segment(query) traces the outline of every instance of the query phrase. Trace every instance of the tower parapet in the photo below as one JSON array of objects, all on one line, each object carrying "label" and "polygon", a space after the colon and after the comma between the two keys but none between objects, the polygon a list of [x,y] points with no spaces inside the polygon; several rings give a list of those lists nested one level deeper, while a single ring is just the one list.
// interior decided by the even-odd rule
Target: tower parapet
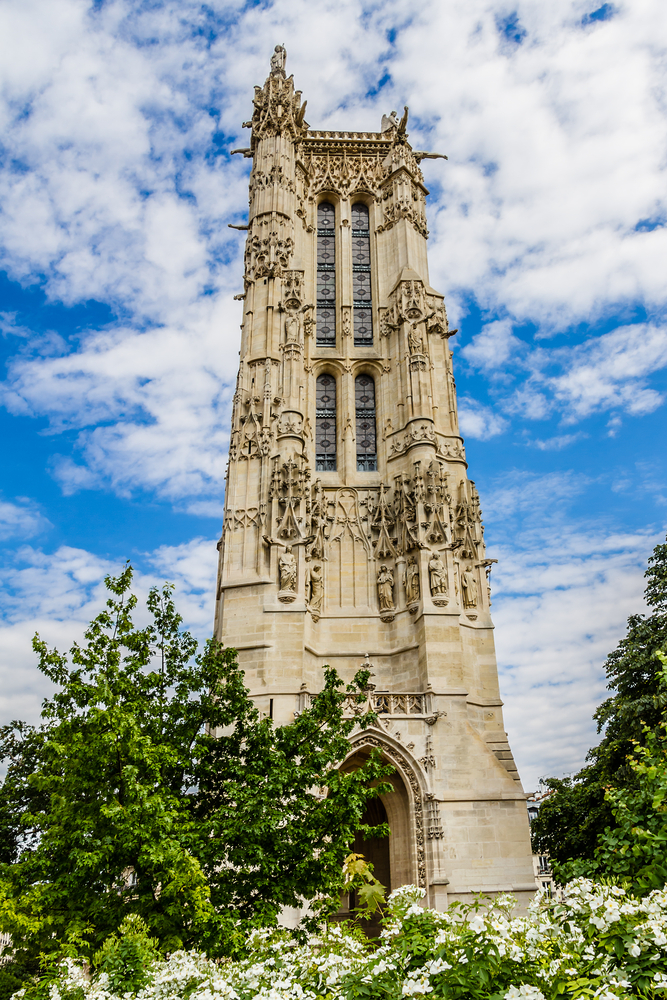
[{"label": "tower parapet", "polygon": [[323,664],[330,663],[349,681],[366,653],[371,657],[374,675],[368,698],[382,720],[378,730],[353,733],[349,766],[377,745],[395,766],[394,793],[382,800],[392,831],[379,863],[393,887],[409,881],[423,885],[433,906],[480,891],[534,892],[525,798],[504,731],[490,611],[489,571],[478,492],[468,476],[464,444],[459,432],[449,326],[443,296],[429,285],[427,253],[426,188],[419,162],[431,154],[412,150],[407,133],[408,114],[384,116],[380,132],[313,131],[305,120],[306,105],[285,71],[285,49],[277,46],[264,87],[255,89],[250,148],[240,151],[252,159],[239,375],[234,399],[219,567],[215,634],[236,649],[257,706],[279,721],[289,721],[321,686]]}]

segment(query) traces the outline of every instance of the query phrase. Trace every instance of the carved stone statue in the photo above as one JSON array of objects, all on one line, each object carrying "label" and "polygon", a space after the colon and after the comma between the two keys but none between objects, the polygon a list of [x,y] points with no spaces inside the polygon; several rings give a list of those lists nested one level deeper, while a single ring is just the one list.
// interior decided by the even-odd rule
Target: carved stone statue
[{"label": "carved stone statue", "polygon": [[322,566],[317,563],[311,565],[308,573],[307,588],[307,599],[309,608],[312,614],[318,615],[321,614],[324,590],[322,571]]},{"label": "carved stone statue", "polygon": [[399,123],[397,113],[394,109],[389,116],[383,114],[381,121],[381,132],[383,133],[391,129],[398,127]]},{"label": "carved stone statue", "polygon": [[429,577],[431,593],[433,597],[447,595],[447,579],[446,568],[439,554],[435,551],[431,556],[428,566],[429,570]]},{"label": "carved stone statue", "polygon": [[408,342],[411,355],[412,354],[419,353],[423,353],[423,338],[421,333],[419,324],[414,324],[409,327],[408,334]]},{"label": "carved stone statue", "polygon": [[461,584],[464,608],[476,608],[478,600],[478,585],[472,568],[466,568],[461,576]]},{"label": "carved stone statue", "polygon": [[285,322],[285,339],[286,343],[300,343],[299,319],[294,313],[288,313]]},{"label": "carved stone statue", "polygon": [[419,575],[419,568],[415,556],[411,556],[408,562],[406,572],[406,597],[408,605],[418,602],[420,596]]},{"label": "carved stone statue", "polygon": [[281,591],[296,591],[297,579],[297,568],[296,559],[292,550],[292,545],[287,545],[279,561],[279,579]]},{"label": "carved stone statue", "polygon": [[281,45],[276,45],[270,61],[271,70],[271,74],[284,74],[287,54],[285,47]]},{"label": "carved stone statue", "polygon": [[393,594],[394,582],[394,576],[387,566],[383,564],[377,574],[377,582],[378,598],[380,611],[389,611],[394,610],[394,598]]}]

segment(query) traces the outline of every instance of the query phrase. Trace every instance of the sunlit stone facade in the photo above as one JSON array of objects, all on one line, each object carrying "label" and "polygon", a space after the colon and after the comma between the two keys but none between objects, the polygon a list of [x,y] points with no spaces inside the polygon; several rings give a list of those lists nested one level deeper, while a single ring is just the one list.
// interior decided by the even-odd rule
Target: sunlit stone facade
[{"label": "sunlit stone facade", "polygon": [[421,884],[435,907],[480,891],[512,890],[525,896],[535,890],[525,798],[504,731],[489,601],[491,561],[486,555],[478,493],[468,476],[465,449],[459,433],[449,328],[443,296],[429,285],[423,154],[412,150],[406,133],[407,115],[384,117],[381,132],[323,132],[309,129],[301,96],[284,70],[285,51],[277,47],[266,84],[255,90],[250,147],[242,152],[252,159],[239,375],[234,401],[217,596],[216,632],[222,642],[237,648],[248,684],[261,710],[280,722],[292,720],[321,686],[323,664],[330,663],[348,682],[367,655],[373,671],[369,702],[380,713],[379,727],[352,734],[349,767],[377,746],[395,767],[394,792],[381,802],[392,830],[388,843],[368,848],[391,888],[406,882]]}]

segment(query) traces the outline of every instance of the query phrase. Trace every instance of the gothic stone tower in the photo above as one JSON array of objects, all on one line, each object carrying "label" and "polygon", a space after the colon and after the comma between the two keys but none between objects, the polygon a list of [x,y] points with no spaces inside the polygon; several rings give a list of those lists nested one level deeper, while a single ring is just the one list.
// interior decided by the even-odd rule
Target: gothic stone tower
[{"label": "gothic stone tower", "polygon": [[393,888],[408,882],[421,885],[436,908],[479,891],[535,892],[525,798],[504,730],[489,603],[490,560],[486,557],[478,494],[467,473],[464,445],[459,433],[448,324],[443,297],[428,284],[424,179],[418,163],[426,154],[412,151],[406,132],[407,115],[384,117],[380,133],[310,131],[300,94],[284,71],[285,50],[277,47],[265,85],[255,89],[250,149],[239,151],[252,158],[240,364],[234,401],[217,596],[216,635],[235,649],[258,707],[279,722],[292,720],[321,686],[323,664],[330,663],[348,682],[368,655],[374,675],[367,696],[381,718],[379,728],[352,734],[349,767],[377,746],[395,767],[394,792],[377,807],[392,827],[390,839],[372,848],[377,874]]}]

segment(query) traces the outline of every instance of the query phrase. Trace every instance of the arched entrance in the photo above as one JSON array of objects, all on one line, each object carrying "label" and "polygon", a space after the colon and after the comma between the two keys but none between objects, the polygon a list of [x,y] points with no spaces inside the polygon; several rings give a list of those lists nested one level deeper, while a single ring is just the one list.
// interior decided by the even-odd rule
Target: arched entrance
[{"label": "arched entrance", "polygon": [[[393,787],[392,792],[370,801],[362,821],[374,826],[387,821],[391,832],[388,838],[364,840],[360,833],[355,836],[354,851],[373,863],[375,875],[389,892],[404,884],[425,885],[425,879],[421,793],[413,770],[397,749],[374,736],[363,736],[342,766],[344,770],[355,770],[367,761],[372,751],[377,748],[381,749],[384,760],[395,768],[394,772],[387,780]],[[344,919],[355,906],[355,899],[344,899],[339,916]],[[379,924],[374,920],[366,930],[372,935],[379,933]]]}]

